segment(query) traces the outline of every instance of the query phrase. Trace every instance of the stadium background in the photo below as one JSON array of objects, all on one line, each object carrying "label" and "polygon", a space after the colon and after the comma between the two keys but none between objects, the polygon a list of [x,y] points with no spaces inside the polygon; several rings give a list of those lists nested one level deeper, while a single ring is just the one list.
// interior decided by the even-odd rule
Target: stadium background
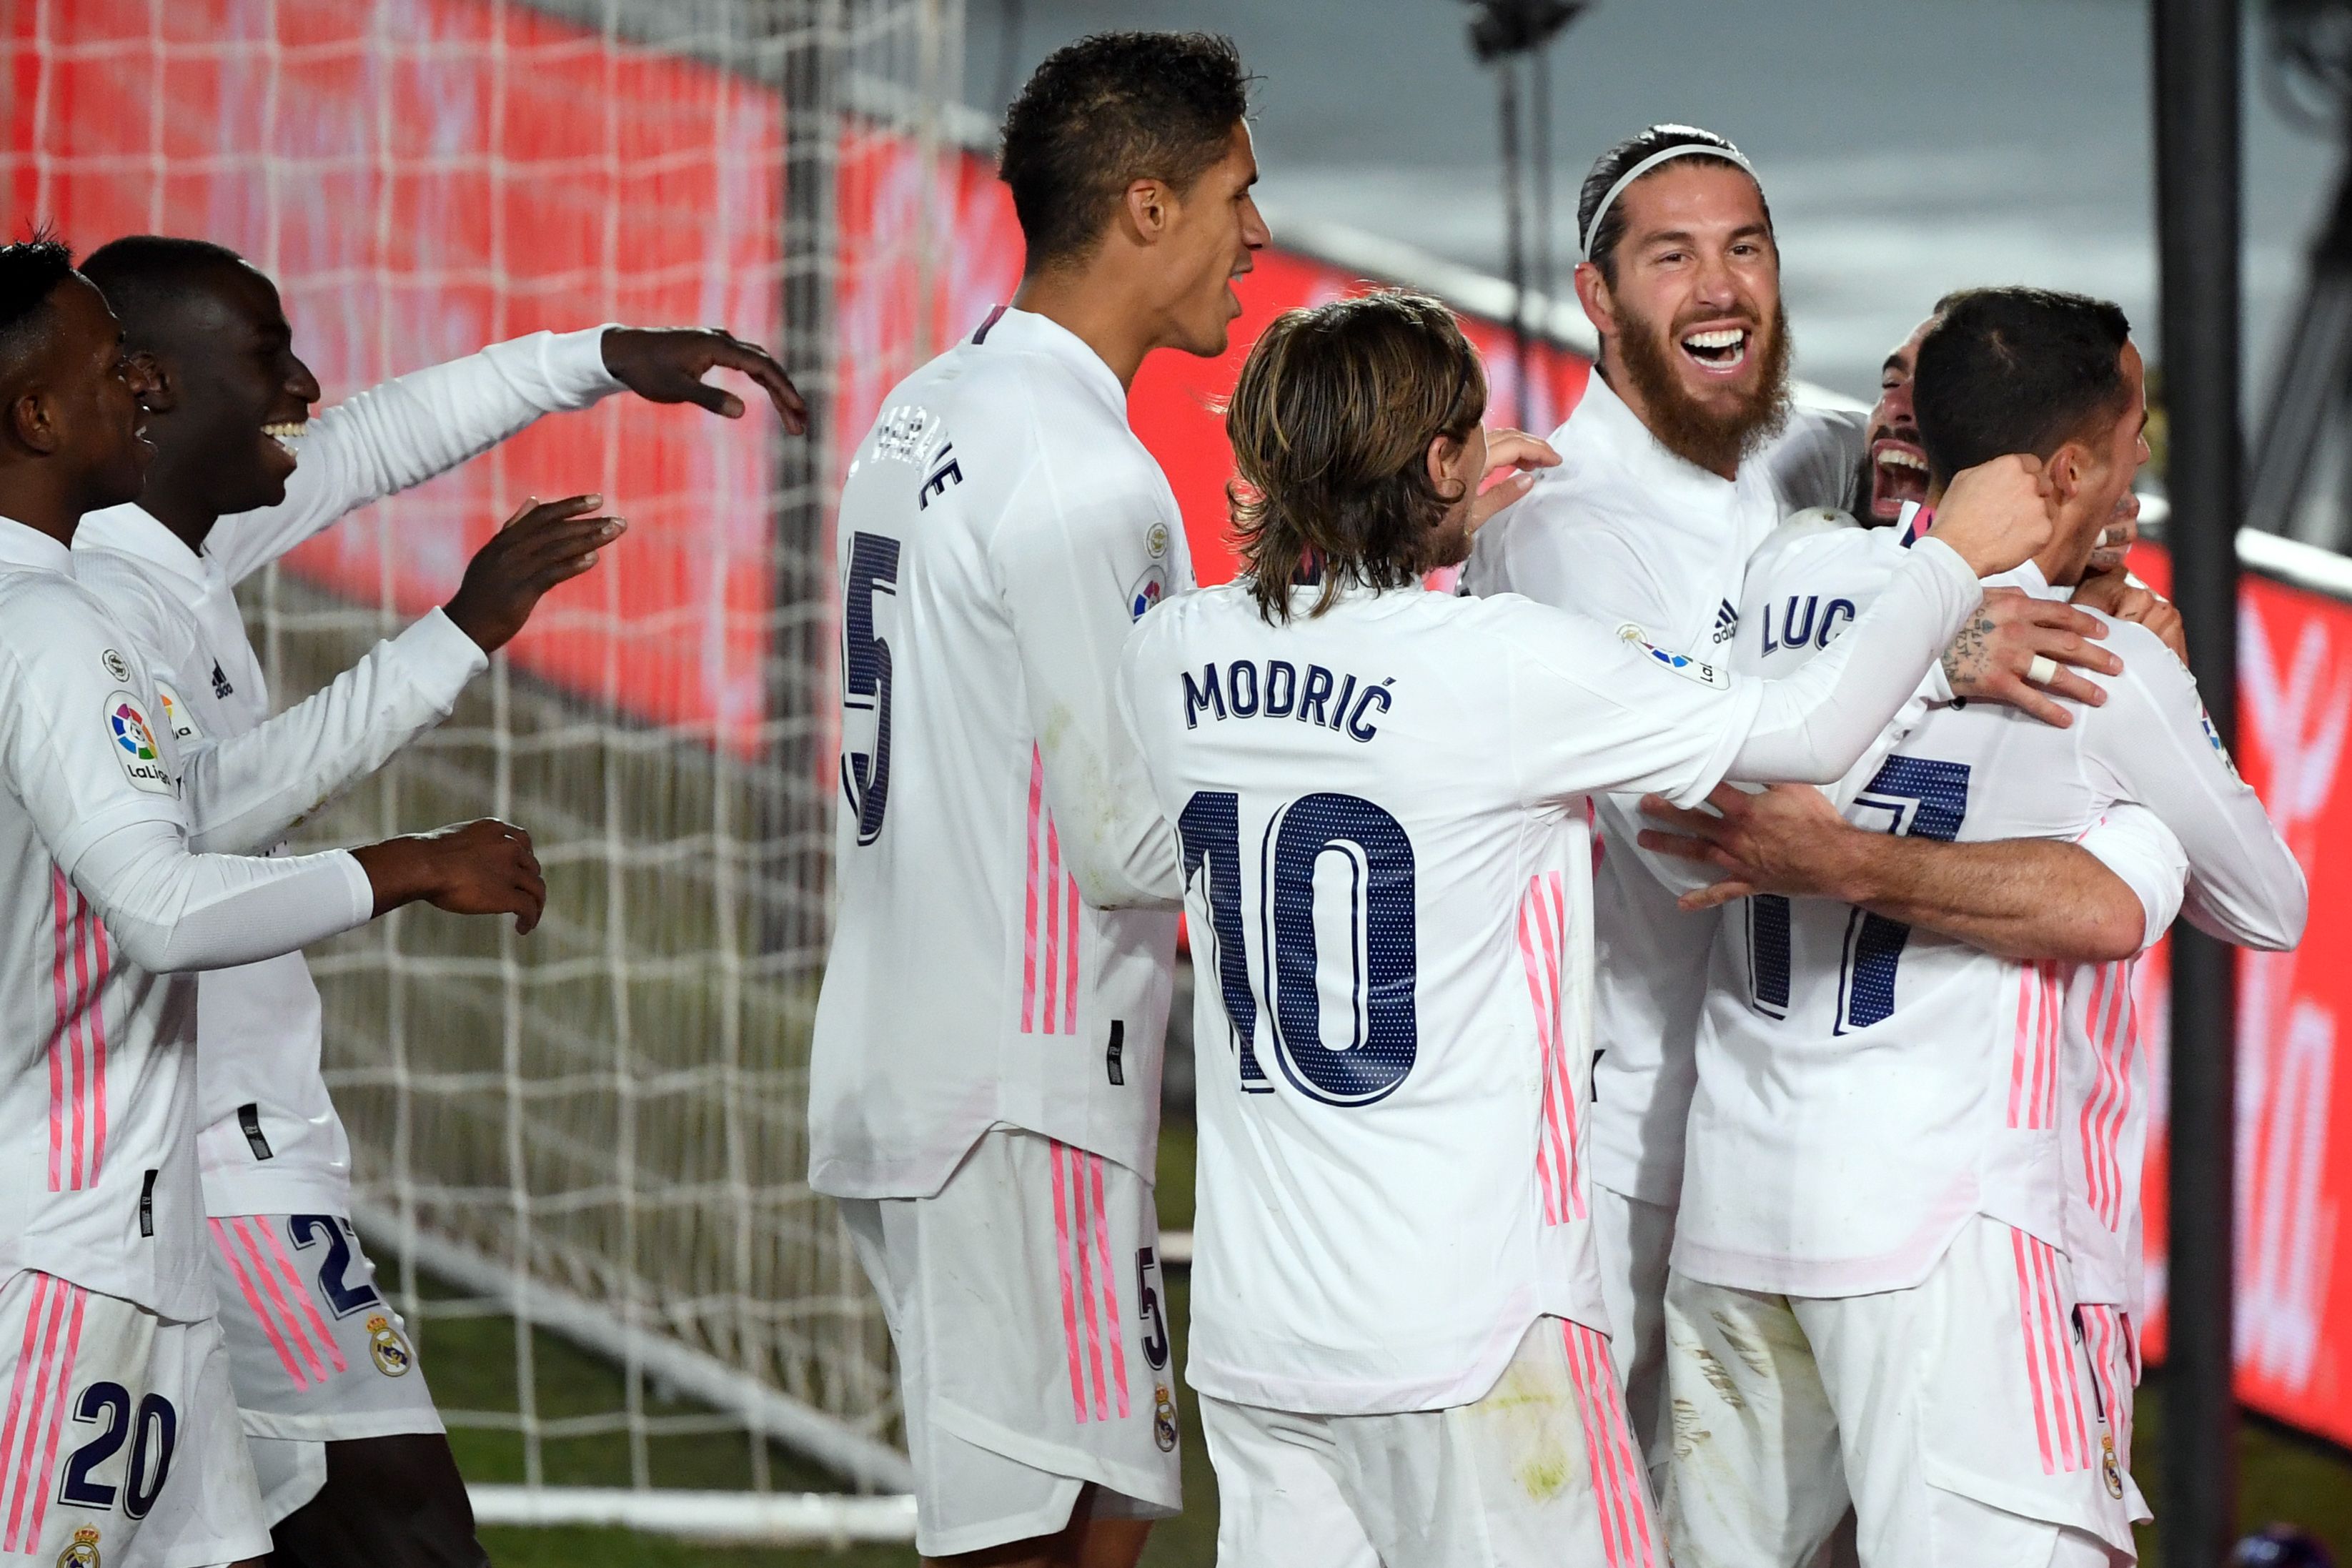
[{"label": "stadium background", "polygon": [[[943,0],[797,5],[747,0],[0,0],[9,56],[5,172],[12,228],[43,216],[83,247],[132,229],[195,233],[238,247],[271,270],[329,398],[518,332],[606,321],[713,321],[785,348],[824,415],[809,451],[768,430],[624,403],[549,423],[483,461],[331,531],[257,586],[251,604],[283,695],[308,690],[383,629],[446,595],[470,549],[521,494],[601,489],[635,524],[604,572],[559,600],[442,736],[319,826],[356,831],[499,808],[529,824],[546,845],[555,903],[541,937],[491,942],[412,919],[343,942],[324,960],[332,1069],[355,1134],[378,1251],[394,1266],[477,1479],[768,1493],[829,1484],[809,1450],[885,1486],[892,1414],[874,1314],[824,1205],[800,1186],[799,1067],[824,927],[832,478],[891,381],[1012,293],[1020,240],[955,85],[1111,21],[1235,23],[1196,8],[1056,5],[1020,19],[962,13]],[[2252,1408],[2332,1445],[2352,1445],[2352,1257],[2337,1241],[2352,1174],[2337,1031],[2352,936],[2339,767],[2352,699],[2352,571],[2337,556],[2258,543],[2242,628],[2244,763],[2313,878],[2314,924],[2300,952],[2247,958],[2241,990],[2241,1383]],[[1247,313],[1221,361],[1154,360],[1136,384],[1132,417],[1175,484],[1203,580],[1229,574],[1214,399],[1269,315],[1381,278],[1430,286],[1474,311],[1501,412],[1541,430],[1572,407],[1589,365],[1573,313],[1541,308],[1525,388],[1492,279],[1395,243],[1444,204],[1310,186],[1312,218],[1285,220],[1284,172],[1269,146],[1269,200],[1283,243],[1241,287]],[[705,1375],[711,1365],[744,1373],[790,1404],[729,1403]],[[2137,997],[2161,1068],[2162,960],[2142,965]],[[1165,1181],[1181,1220],[1190,1145],[1177,1121]],[[510,1554],[579,1550],[543,1531],[499,1543]],[[2161,1285],[2161,1191],[2151,1191],[2151,1279]],[[1190,1529],[1154,1551],[1171,1563],[1202,1543]],[[2273,1468],[2326,1460],[2290,1443]]]}]

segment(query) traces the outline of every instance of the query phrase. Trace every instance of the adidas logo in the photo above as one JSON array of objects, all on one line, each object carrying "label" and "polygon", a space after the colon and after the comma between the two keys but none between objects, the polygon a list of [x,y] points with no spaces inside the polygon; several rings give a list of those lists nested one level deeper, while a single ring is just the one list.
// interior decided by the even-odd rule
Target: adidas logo
[{"label": "adidas logo", "polygon": [[1727,599],[1720,603],[1712,640],[1718,645],[1729,640],[1736,635],[1738,618],[1736,609]]},{"label": "adidas logo", "polygon": [[234,689],[215,659],[211,673],[212,686],[217,699],[225,699],[233,693]]}]

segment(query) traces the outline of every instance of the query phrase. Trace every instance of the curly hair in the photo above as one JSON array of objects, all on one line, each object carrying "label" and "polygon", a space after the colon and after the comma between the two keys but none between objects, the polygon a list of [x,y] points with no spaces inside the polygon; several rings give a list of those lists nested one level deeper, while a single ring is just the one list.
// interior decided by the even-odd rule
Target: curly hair
[{"label": "curly hair", "polygon": [[1327,611],[1343,584],[1406,587],[1432,565],[1438,526],[1465,492],[1433,480],[1424,455],[1436,437],[1465,440],[1484,416],[1486,389],[1481,363],[1449,309],[1424,295],[1382,290],[1283,313],[1249,352],[1227,409],[1226,424],[1239,478],[1227,486],[1233,522],[1260,612],[1270,624],[1288,620],[1292,586],[1318,579],[1322,589],[1310,615]]},{"label": "curly hair", "polygon": [[74,274],[72,251],[43,227],[26,240],[0,246],[0,359],[14,363],[47,327],[47,305],[58,288]]},{"label": "curly hair", "polygon": [[1027,247],[1026,268],[1033,273],[1083,258],[1091,252],[1129,184],[1139,178],[1161,178],[1181,195],[1198,176],[1225,155],[1234,127],[1246,118],[1250,82],[1232,39],[1202,32],[1122,31],[1089,36],[1052,53],[1037,68],[1006,112],[1000,142],[1000,177],[1009,188]]}]

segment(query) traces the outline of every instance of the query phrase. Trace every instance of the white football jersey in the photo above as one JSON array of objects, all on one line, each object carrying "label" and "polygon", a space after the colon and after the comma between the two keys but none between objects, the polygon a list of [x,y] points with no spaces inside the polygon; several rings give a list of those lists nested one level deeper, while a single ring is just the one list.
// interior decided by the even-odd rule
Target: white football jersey
[{"label": "white football jersey", "polygon": [[[1838,1296],[1916,1285],[1971,1215],[1984,1214],[2061,1247],[2069,1245],[2066,1121],[2089,1109],[2068,1078],[2069,1008],[2088,1010],[2092,993],[2053,964],[2011,963],[1950,939],[1824,900],[1754,897],[1734,907],[1720,936],[1700,1042],[1675,1267],[1709,1283],[1797,1295]],[[1867,780],[1848,780],[1850,821],[1884,830],[1961,841],[2085,837],[2117,803],[2137,803],[2176,835],[2207,896],[2237,911],[2289,911],[2300,930],[2304,879],[2256,799],[2212,741],[2188,671],[2143,627],[2113,622],[2108,641],[2126,668],[2106,684],[2109,700],[2059,730],[2007,707],[1981,703],[1934,706]],[[1762,674],[1794,668],[1841,637],[1905,557],[1898,531],[1790,531],[1751,563],[1736,666]],[[2000,581],[2041,596],[2059,597],[2030,565]]]},{"label": "white football jersey", "polygon": [[[15,890],[0,906],[0,1012],[9,1056],[0,1077],[0,1277],[35,1268],[184,1321],[208,1315],[214,1304],[194,1155],[194,976],[151,973],[131,952],[180,951],[177,937],[202,915],[224,916],[199,952],[251,955],[323,938],[367,921],[373,900],[367,879],[347,853],[235,863],[187,855],[209,798],[161,714],[146,663],[94,595],[74,580],[71,553],[53,538],[0,519],[0,877]],[[248,754],[243,819],[283,829],[315,775]],[[295,781],[288,789],[268,786],[269,771]],[[162,935],[152,950],[124,932]]]},{"label": "white football jersey", "polygon": [[[1563,461],[1542,474],[1529,495],[1481,530],[1462,582],[1470,594],[1516,593],[1613,625],[1632,621],[1656,645],[1705,660],[1725,662],[1740,626],[1738,608],[1747,560],[1781,521],[1786,502],[1769,461],[1749,460],[1729,482],[1668,452],[1596,373],[1570,418],[1550,437]],[[1678,910],[1675,867],[1653,867],[1638,848],[1638,796],[1596,802],[1601,853],[1594,881],[1597,979],[1592,1157],[1595,1178],[1613,1190],[1654,1204],[1673,1205],[1682,1177],[1684,1121],[1693,1079],[1691,1050],[1718,913]]]},{"label": "white football jersey", "polygon": [[1173,832],[1158,815],[1114,706],[1118,653],[1136,616],[1192,582],[1181,516],[1162,473],[1127,425],[1125,388],[1082,340],[1042,315],[1000,309],[971,337],[894,387],[851,463],[837,521],[842,637],[842,744],[835,929],[818,1005],[811,1072],[811,1183],[840,1197],[922,1196],[936,1193],[975,1140],[992,1125],[1024,1128],[1153,1175],[1161,1058],[1181,893]]},{"label": "white football jersey", "polygon": [[[1322,616],[1307,615],[1318,589],[1296,588],[1290,621],[1269,626],[1244,582],[1181,597],[1147,616],[1127,647],[1119,692],[1160,810],[1179,827],[1196,963],[1201,1133],[1190,1380],[1205,1394],[1239,1403],[1336,1415],[1447,1407],[1482,1396],[1536,1315],[1557,1314],[1607,1330],[1586,1216],[1592,955],[1589,795],[1655,790],[1687,805],[1768,753],[1805,777],[1846,767],[1900,702],[1979,596],[1964,565],[1939,547],[1857,639],[1834,688],[1813,679],[1770,690],[1600,623],[1509,595],[1482,598],[1350,588]],[[1816,751],[1768,740],[1795,732]]]},{"label": "white football jersey", "polygon": [[[219,519],[198,554],[136,504],[89,515],[76,534],[77,575],[108,604],[153,669],[166,721],[182,739],[244,734],[270,716],[271,698],[235,597],[236,584],[355,509],[446,472],[550,413],[586,407],[620,387],[604,365],[601,328],[564,334],[535,333],[365,390],[319,416],[296,442],[299,463],[280,504]],[[320,1073],[322,1005],[301,953],[203,975],[198,987],[200,1157],[208,1214],[344,1213],[349,1208],[350,1148]],[[487,665],[479,649],[436,610],[397,640],[381,645],[337,687],[387,725],[383,755],[447,713],[464,683]]]}]

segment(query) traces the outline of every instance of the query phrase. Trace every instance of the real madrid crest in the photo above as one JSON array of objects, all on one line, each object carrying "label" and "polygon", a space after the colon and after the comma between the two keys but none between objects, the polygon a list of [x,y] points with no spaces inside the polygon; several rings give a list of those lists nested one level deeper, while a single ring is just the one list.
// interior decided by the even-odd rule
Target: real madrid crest
[{"label": "real madrid crest", "polygon": [[83,1526],[75,1531],[73,1540],[59,1554],[57,1560],[57,1568],[102,1568],[99,1546],[100,1532],[96,1527]]},{"label": "real madrid crest", "polygon": [[378,1371],[386,1377],[398,1377],[405,1374],[413,1363],[413,1353],[406,1341],[383,1315],[373,1315],[365,1321],[370,1340],[370,1353]]},{"label": "real madrid crest", "polygon": [[2105,1488],[2113,1499],[2119,1500],[2125,1496],[2123,1479],[2113,1436],[2109,1434],[2102,1433],[2102,1474]]},{"label": "real madrid crest", "polygon": [[1172,1452],[1177,1446],[1179,1436],[1177,1415],[1169,1384],[1155,1382],[1154,1436],[1156,1444],[1162,1452]]}]

